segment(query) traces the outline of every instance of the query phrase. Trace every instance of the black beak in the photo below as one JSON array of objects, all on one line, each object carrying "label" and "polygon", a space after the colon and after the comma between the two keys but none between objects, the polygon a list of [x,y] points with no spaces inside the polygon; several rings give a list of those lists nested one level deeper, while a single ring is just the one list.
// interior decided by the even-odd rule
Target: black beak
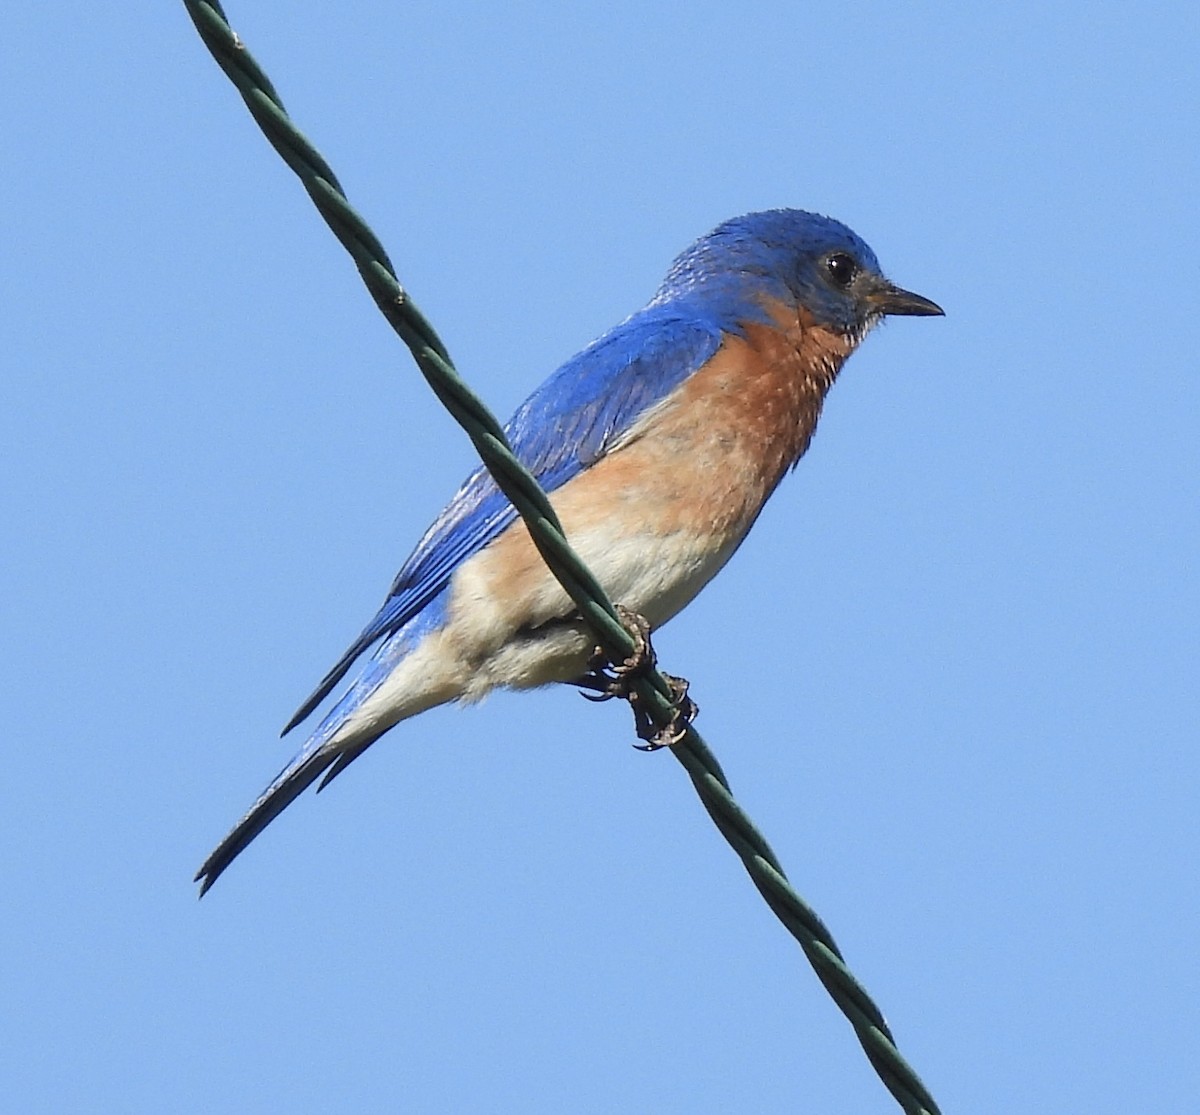
[{"label": "black beak", "polygon": [[887,315],[926,316],[944,316],[943,309],[931,300],[920,295],[902,289],[884,280],[877,290],[866,296],[877,312]]}]

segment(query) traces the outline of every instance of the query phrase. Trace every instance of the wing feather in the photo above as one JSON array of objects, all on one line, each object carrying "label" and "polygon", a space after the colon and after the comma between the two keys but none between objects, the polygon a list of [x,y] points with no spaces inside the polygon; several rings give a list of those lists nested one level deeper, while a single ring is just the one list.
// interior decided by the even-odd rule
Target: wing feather
[{"label": "wing feather", "polygon": [[[652,304],[596,341],[557,370],[518,409],[504,429],[517,457],[550,493],[600,459],[645,410],[661,400],[712,357],[721,344],[722,330],[710,320],[683,312],[678,306]],[[370,646],[404,626],[442,592],[458,566],[493,540],[516,518],[516,512],[482,465],[469,477],[418,544],[397,575],[382,606],[285,727],[285,734],[309,716]]]}]

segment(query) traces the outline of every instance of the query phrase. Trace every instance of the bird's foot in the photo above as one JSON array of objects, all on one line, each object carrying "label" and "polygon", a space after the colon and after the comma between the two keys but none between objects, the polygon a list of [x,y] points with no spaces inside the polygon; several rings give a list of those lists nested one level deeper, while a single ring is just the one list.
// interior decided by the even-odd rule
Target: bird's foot
[{"label": "bird's foot", "polygon": [[672,708],[671,720],[663,727],[657,726],[642,706],[637,692],[633,691],[628,698],[634,713],[636,734],[644,741],[644,745],[633,745],[640,750],[648,752],[675,745],[682,741],[699,710],[697,703],[688,696],[689,682],[684,678],[662,673],[671,691],[670,703]]},{"label": "bird's foot", "polygon": [[616,605],[617,615],[634,642],[634,651],[621,663],[612,663],[601,647],[597,647],[588,662],[588,672],[573,683],[594,693],[581,693],[588,700],[599,702],[619,698],[629,702],[634,714],[636,735],[646,743],[640,750],[651,751],[678,743],[697,714],[699,706],[687,695],[689,684],[685,679],[663,674],[671,690],[671,701],[674,711],[670,723],[664,727],[657,726],[644,707],[635,683],[655,671],[657,660],[650,638],[650,626],[645,617],[621,605]]},{"label": "bird's foot", "polygon": [[580,694],[589,700],[599,702],[616,698],[628,700],[634,692],[635,681],[656,669],[657,659],[650,640],[650,625],[644,616],[618,604],[615,608],[619,619],[634,643],[633,652],[621,663],[612,663],[602,647],[596,646],[587,664],[587,672],[573,683],[594,692]]}]

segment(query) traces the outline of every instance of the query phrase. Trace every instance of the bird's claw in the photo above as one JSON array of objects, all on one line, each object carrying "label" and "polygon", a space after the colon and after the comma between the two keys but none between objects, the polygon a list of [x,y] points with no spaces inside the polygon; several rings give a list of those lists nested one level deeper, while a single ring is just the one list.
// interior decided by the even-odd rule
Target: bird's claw
[{"label": "bird's claw", "polygon": [[634,649],[623,662],[612,663],[602,646],[597,645],[587,663],[587,672],[573,683],[595,692],[580,694],[587,699],[598,702],[616,698],[630,699],[636,681],[655,671],[657,659],[650,640],[650,624],[643,616],[619,604],[614,607],[622,625],[633,641]]},{"label": "bird's claw", "polygon": [[587,672],[573,683],[595,692],[580,694],[587,699],[598,702],[616,698],[629,699],[637,679],[650,673],[656,668],[656,656],[650,641],[650,627],[646,618],[621,605],[615,605],[617,615],[634,644],[633,652],[621,663],[612,663],[602,647],[597,645],[587,663]]},{"label": "bird's claw", "polygon": [[671,691],[672,718],[664,727],[657,726],[641,705],[637,692],[633,691],[628,698],[634,713],[636,733],[640,739],[646,741],[644,745],[634,745],[637,749],[648,752],[675,745],[682,741],[699,710],[697,703],[688,696],[689,681],[680,677],[663,673],[662,677],[666,680]]},{"label": "bird's claw", "polygon": [[688,695],[689,684],[685,679],[666,674],[662,675],[671,689],[672,720],[664,727],[657,726],[645,708],[636,687],[636,682],[655,671],[657,660],[650,638],[650,626],[645,617],[621,605],[616,605],[617,616],[635,644],[633,651],[623,662],[613,664],[598,645],[588,662],[588,672],[577,680],[575,684],[595,692],[580,694],[586,699],[597,702],[619,698],[629,702],[634,714],[636,735],[645,742],[645,746],[635,745],[639,750],[652,751],[679,743],[698,712],[698,706]]}]

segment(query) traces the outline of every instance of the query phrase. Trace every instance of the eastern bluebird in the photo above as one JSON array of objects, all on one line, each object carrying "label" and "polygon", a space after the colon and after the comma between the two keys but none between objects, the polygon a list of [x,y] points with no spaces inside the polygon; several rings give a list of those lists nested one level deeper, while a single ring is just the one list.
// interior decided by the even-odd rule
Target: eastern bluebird
[{"label": "eastern bluebird", "polygon": [[[657,629],[685,607],[733,555],[782,477],[808,448],[825,396],[845,360],[884,315],[941,315],[937,304],[886,281],[870,247],[846,226],[825,216],[785,209],[749,214],[725,222],[679,255],[650,303],[567,361],[522,404],[504,429],[515,453],[548,493],[569,540],[613,599]],[[396,723],[451,700],[477,701],[494,688],[578,682],[588,676],[595,641],[531,542],[528,530],[482,466],[464,483],[400,569],[381,608],[287,725],[285,733],[310,716],[365,651],[376,647],[361,673],[316,728],[301,750],[206,861],[196,876],[203,894],[241,851],[296,797],[323,774],[322,788]]]}]

